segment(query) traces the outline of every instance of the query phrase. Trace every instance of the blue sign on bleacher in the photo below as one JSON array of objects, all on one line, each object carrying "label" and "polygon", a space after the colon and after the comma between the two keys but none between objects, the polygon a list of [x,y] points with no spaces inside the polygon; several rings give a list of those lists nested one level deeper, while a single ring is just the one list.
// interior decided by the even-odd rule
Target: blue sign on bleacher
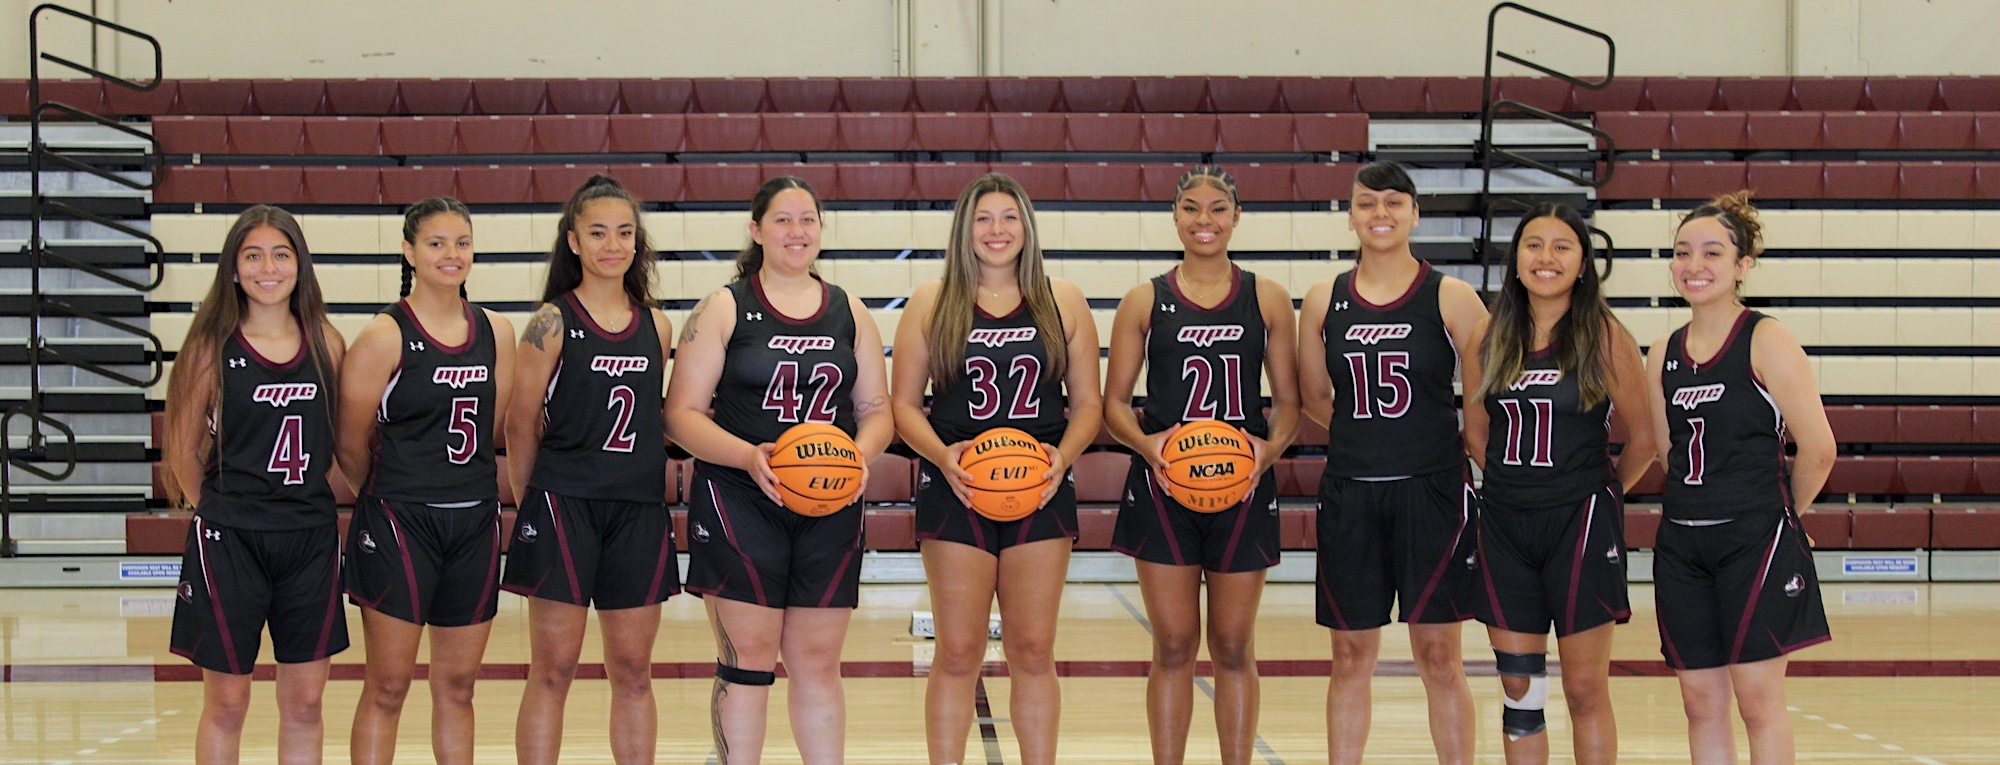
[{"label": "blue sign on bleacher", "polygon": [[1893,555],[1891,556],[1843,556],[1843,572],[1850,575],[1855,574],[1917,575],[1919,571],[1919,562],[1916,555]]},{"label": "blue sign on bleacher", "polygon": [[180,578],[181,563],[177,561],[120,561],[119,566],[119,581],[176,581]]}]

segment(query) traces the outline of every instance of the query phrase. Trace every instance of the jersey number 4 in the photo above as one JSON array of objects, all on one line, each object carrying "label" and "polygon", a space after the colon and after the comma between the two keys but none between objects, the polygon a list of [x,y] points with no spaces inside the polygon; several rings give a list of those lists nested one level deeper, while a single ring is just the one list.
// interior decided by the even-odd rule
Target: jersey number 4
[{"label": "jersey number 4", "polygon": [[[998,385],[1000,373],[995,361],[989,358],[975,356],[966,358],[967,373],[975,396],[968,401],[971,417],[976,420],[985,420],[994,417],[1000,411],[1002,398]],[[1039,416],[1039,398],[1035,389],[1041,375],[1040,362],[1036,356],[1023,354],[1014,357],[1009,364],[1008,378],[1018,378],[1007,417],[1012,420],[1033,419]]]},{"label": "jersey number 4", "polygon": [[778,364],[768,385],[763,405],[764,410],[777,412],[778,420],[785,423],[801,423],[801,409],[804,409],[804,422],[833,423],[836,414],[832,399],[835,391],[845,379],[839,366],[830,362],[818,362],[812,369],[808,381],[814,388],[810,404],[806,404],[799,391],[799,371],[797,362],[783,361]]},{"label": "jersey number 4", "polygon": [[281,474],[283,485],[299,485],[304,484],[312,456],[304,450],[302,431],[303,427],[303,417],[299,415],[286,415],[282,421],[276,441],[267,464],[267,472]]}]

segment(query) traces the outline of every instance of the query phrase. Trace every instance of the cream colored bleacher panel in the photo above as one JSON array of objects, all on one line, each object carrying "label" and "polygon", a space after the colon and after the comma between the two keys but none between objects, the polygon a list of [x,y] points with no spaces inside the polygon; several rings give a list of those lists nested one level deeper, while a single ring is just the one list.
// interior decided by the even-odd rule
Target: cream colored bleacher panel
[{"label": "cream colored bleacher panel", "polygon": [[150,217],[151,233],[160,240],[165,251],[170,253],[211,254],[219,251],[233,221],[233,216],[206,214],[156,214]]},{"label": "cream colored bleacher panel", "polygon": [[178,352],[194,319],[193,311],[179,311],[172,313],[156,313],[149,318],[150,329],[161,341],[164,349],[170,352]]},{"label": "cream colored bleacher panel", "polygon": [[520,333],[525,330],[532,314],[528,312],[501,312],[501,316],[512,324],[514,331],[510,341],[518,344],[520,340]]},{"label": "cream colored bleacher panel", "polygon": [[1091,251],[1134,251],[1142,248],[1141,214],[1134,212],[1070,211],[1064,213],[1066,218],[1065,249]]},{"label": "cream colored bleacher panel", "polygon": [[1352,269],[1355,264],[1353,260],[1336,260],[1326,259],[1298,260],[1289,262],[1290,269],[1287,286],[1292,298],[1303,299],[1310,288],[1316,283],[1333,278]]},{"label": "cream colored bleacher panel", "polygon": [[1898,274],[1894,295],[1900,297],[1972,297],[1980,294],[1973,290],[1975,260],[1960,258],[1955,259],[1933,258],[1897,258],[1896,263]]},{"label": "cream colored bleacher panel", "polygon": [[[1745,278],[1744,293],[1749,296],[1768,297],[1810,297],[1833,294],[1844,294],[1826,283],[1821,258],[1763,258],[1758,260]],[[1657,295],[1674,295],[1670,261],[1663,261],[1665,265],[1657,279]]]},{"label": "cream colored bleacher panel", "polygon": [[1971,346],[2000,347],[2000,309],[1973,309]]},{"label": "cream colored bleacher panel", "polygon": [[1954,307],[1895,307],[1895,346],[1965,346],[1971,344],[1973,336],[1973,316],[1975,309]]},{"label": "cream colored bleacher panel", "polygon": [[1594,214],[1591,221],[1593,225],[1609,234],[1619,249],[1640,249],[1671,250],[1673,243],[1673,235],[1679,214],[1673,211],[1661,210],[1601,210]]},{"label": "cream colored bleacher panel", "polygon": [[914,261],[879,259],[819,259],[816,265],[822,277],[829,282],[843,287],[851,294],[866,299],[903,298],[911,294],[911,265]]},{"label": "cream colored bleacher panel", "polygon": [[1245,215],[1231,235],[1231,250],[1249,252],[1288,251],[1294,248],[1290,214],[1260,214],[1256,216]]},{"label": "cream colored bleacher panel", "polygon": [[712,261],[698,260],[696,261],[682,261],[682,294],[698,299],[704,298],[725,286],[734,278],[736,265],[732,260],[724,260]]},{"label": "cream colored bleacher panel", "polygon": [[1824,356],[1818,357],[1820,364],[1820,387],[1822,395],[1894,395],[1897,391],[1897,359],[1893,357],[1864,357]]},{"label": "cream colored bleacher panel", "polygon": [[[1141,271],[1142,262],[1134,260],[1070,260],[1063,263],[1063,277],[1077,284],[1087,298],[1119,299],[1130,289],[1152,275]],[[1155,263],[1144,263],[1150,267],[1157,267]]]},{"label": "cream colored bleacher panel", "polygon": [[1067,225],[1067,213],[1060,211],[1038,210],[1036,217],[1037,233],[1042,247],[1045,251],[1066,249]]},{"label": "cream colored bleacher panel", "polygon": [[163,401],[168,398],[168,391],[174,362],[168,361],[163,364],[162,375],[156,383],[148,389],[147,396],[149,400]]},{"label": "cream colored bleacher panel", "polygon": [[1821,340],[1823,344],[1841,346],[1891,346],[1897,343],[1896,310],[1892,308],[1821,308]]},{"label": "cream colored bleacher panel", "polygon": [[[1898,245],[1897,211],[1891,210],[1821,210],[1822,226],[1822,239],[1818,246],[1839,249],[1895,249]],[[1774,247],[1782,245],[1770,244],[1766,245]]]},{"label": "cream colored bleacher panel", "polygon": [[1821,284],[1820,295],[1836,297],[1862,297],[1894,295],[1897,282],[1896,262],[1892,259],[1880,258],[1857,259],[1843,258],[1820,259]]},{"label": "cream colored bleacher panel", "polygon": [[484,263],[476,265],[466,284],[468,297],[474,302],[489,303],[538,302],[544,282],[543,275],[546,265],[538,263]]},{"label": "cream colored bleacher panel", "polygon": [[[1822,210],[1774,210],[1761,212],[1758,217],[1762,228],[1761,233],[1766,249],[1817,249],[1839,240],[1828,237]],[[1887,220],[1887,236],[1893,238],[1893,220]],[[1837,247],[1862,247],[1858,244],[1832,244]],[[1668,248],[1673,247],[1670,240]]]},{"label": "cream colored bleacher panel", "polygon": [[885,348],[893,348],[899,325],[905,311],[899,307],[895,309],[873,309],[871,313],[876,325],[881,342]]},{"label": "cream colored bleacher panel", "polygon": [[400,254],[400,223],[395,238],[386,242],[382,240],[380,216],[352,215],[300,215],[298,221],[314,254],[346,254],[359,255],[393,253]]},{"label": "cream colored bleacher panel", "polygon": [[908,247],[913,237],[912,220],[906,211],[827,211],[824,218],[822,248],[845,250],[900,250]]},{"label": "cream colored bleacher panel", "polygon": [[1784,307],[1759,309],[1765,314],[1782,323],[1803,346],[1823,345],[1822,340],[1822,309],[1815,307]]},{"label": "cream colored bleacher panel", "polygon": [[[534,244],[533,248],[523,252],[546,252],[552,247],[555,234],[560,224],[561,215],[557,213],[530,213],[528,217],[528,241]],[[649,242],[656,251],[678,249],[679,222],[677,217],[669,222],[656,222],[657,213],[644,213],[641,220],[648,230]],[[671,230],[659,230],[663,225]]]},{"label": "cream colored bleacher panel", "polygon": [[1898,246],[1906,250],[1942,249],[1959,250],[1975,248],[1977,242],[1976,219],[1974,211],[1954,210],[1899,210],[1898,215]]},{"label": "cream colored bleacher panel", "polygon": [[1108,348],[1111,342],[1113,325],[1115,320],[1116,309],[1092,309],[1091,314],[1097,333],[1099,343],[1101,348]]},{"label": "cream colored bleacher panel", "polygon": [[1896,358],[1897,378],[1896,395],[1953,396],[1971,395],[1973,390],[1972,369],[1972,357],[1917,357],[1903,356]]},{"label": "cream colored bleacher panel", "polygon": [[1975,212],[1975,247],[1979,249],[2000,250],[2000,211],[1984,210]]},{"label": "cream colored bleacher panel", "polygon": [[[526,253],[547,252],[554,239],[539,239],[536,235],[529,214],[488,215],[474,215],[475,247],[478,251],[496,253]],[[386,242],[390,250],[400,252],[400,223],[395,238]]]},{"label": "cream colored bleacher panel", "polygon": [[1648,347],[1689,320],[1689,309],[1668,307],[1626,307],[1614,309],[1614,313],[1633,335],[1639,345]]},{"label": "cream colored bleacher panel", "polygon": [[653,295],[659,300],[677,300],[686,299],[682,282],[683,274],[682,261],[668,260],[654,262],[654,282]]},{"label": "cream colored bleacher panel", "polygon": [[[947,211],[914,211],[903,214],[910,216],[911,239],[901,246],[910,248],[941,251],[948,246],[950,237],[953,214]],[[1046,250],[1049,246],[1044,242],[1042,245]],[[1042,234],[1038,228],[1037,235]]]},{"label": "cream colored bleacher panel", "polygon": [[1973,261],[1973,275],[1971,281],[1973,285],[1973,295],[2000,295],[2000,258],[1985,258]]},{"label": "cream colored bleacher panel", "polygon": [[211,263],[167,263],[164,267],[164,276],[160,285],[147,294],[150,301],[173,303],[192,303],[201,301],[213,283],[217,268]]},{"label": "cream colored bleacher panel", "polygon": [[746,213],[726,212],[682,212],[683,240],[682,250],[705,250],[723,252],[740,251],[749,240],[748,229],[749,218]]},{"label": "cream colored bleacher panel", "polygon": [[689,310],[671,309],[673,310],[662,310],[669,323],[670,338],[677,347],[679,334],[684,331]]},{"label": "cream colored bleacher panel", "polygon": [[2000,396],[2000,357],[1977,357],[1972,359],[1973,365],[1973,377],[1974,395],[1988,396]]},{"label": "cream colored bleacher panel", "polygon": [[[1601,284],[1605,297],[1618,298],[1654,298],[1670,294],[1670,260],[1663,258],[1621,258],[1616,260],[1610,278]],[[1816,272],[1813,281],[1817,283]],[[1753,275],[1752,282],[1757,278]]]},{"label": "cream colored bleacher panel", "polygon": [[[1177,228],[1173,222],[1171,212],[1149,211],[1140,214],[1140,248],[1151,252],[1181,252],[1183,248]],[[1252,215],[1244,215],[1245,222],[1250,222]]]},{"label": "cream colored bleacher panel", "polygon": [[1347,215],[1338,211],[1324,212],[1291,212],[1294,249],[1310,251],[1354,251],[1358,249],[1358,240],[1349,228]]},{"label": "cream colored bleacher panel", "polygon": [[[642,222],[646,229],[649,245],[657,252],[670,252],[683,250],[684,222],[683,214],[676,212],[647,212],[642,214]],[[530,231],[541,235],[539,250],[546,250],[552,247],[555,233],[560,225],[560,215],[545,221],[536,216],[530,218]]]},{"label": "cream colored bleacher panel", "polygon": [[328,320],[350,345],[353,341],[374,317],[375,313],[340,313],[328,315]]}]

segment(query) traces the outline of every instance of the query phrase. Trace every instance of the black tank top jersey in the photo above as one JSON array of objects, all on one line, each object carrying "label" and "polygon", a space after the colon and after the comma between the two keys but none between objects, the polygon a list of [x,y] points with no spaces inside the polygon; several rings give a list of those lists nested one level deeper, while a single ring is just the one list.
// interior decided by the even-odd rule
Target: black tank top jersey
[{"label": "black tank top jersey", "polygon": [[1669,427],[1670,444],[1663,510],[1667,519],[1727,519],[1791,506],[1783,443],[1785,426],[1780,412],[1752,369],[1752,337],[1757,323],[1766,317],[1754,311],[1744,311],[1713,359],[1701,365],[1689,358],[1684,345],[1688,326],[1676,330],[1670,337],[1661,379]]},{"label": "black tank top jersey", "polygon": [[1325,361],[1334,393],[1326,472],[1342,478],[1381,478],[1422,475],[1462,468],[1464,461],[1453,382],[1459,358],[1441,314],[1439,298],[1443,275],[1421,261],[1419,273],[1406,293],[1387,305],[1372,304],[1353,290],[1352,272],[1337,276],[1321,333],[1325,347]]},{"label": "black tank top jersey", "polygon": [[780,314],[765,297],[758,274],[729,285],[738,312],[714,400],[714,421],[729,433],[752,444],[773,443],[788,429],[803,422],[831,423],[851,436],[857,431],[851,401],[857,366],[854,346],[856,329],[845,291],[821,281],[821,307],[815,314],[797,319]]},{"label": "black tank top jersey", "polygon": [[976,307],[972,326],[966,341],[964,368],[956,378],[934,391],[929,422],[945,444],[971,439],[990,428],[1016,427],[1044,443],[1058,443],[1066,428],[1066,394],[1062,378],[1046,373],[1051,368],[1048,348],[1024,302],[1005,317],[995,317]]},{"label": "black tank top jersey", "polygon": [[1608,452],[1610,400],[1606,399],[1586,410],[1580,407],[1581,395],[1577,377],[1560,369],[1552,353],[1546,350],[1530,355],[1521,375],[1502,392],[1488,395],[1483,402],[1490,421],[1482,495],[1490,506],[1519,510],[1566,508],[1579,504],[1616,478]]},{"label": "black tank top jersey", "polygon": [[265,359],[237,333],[227,340],[222,349],[217,412],[210,416],[215,441],[207,465],[197,514],[214,524],[248,530],[272,531],[314,528],[336,522],[335,498],[326,477],[335,460],[330,391],[303,340],[295,358],[283,363]]},{"label": "black tank top jersey", "polygon": [[1261,387],[1267,334],[1259,303],[1255,274],[1232,265],[1236,280],[1229,293],[1213,309],[1200,309],[1180,292],[1175,277],[1177,268],[1152,279],[1153,295],[1146,346],[1147,386],[1141,424],[1146,433],[1158,433],[1177,423],[1208,419],[1230,422],[1261,438],[1268,437],[1268,426],[1263,412]]},{"label": "black tank top jersey", "polygon": [[651,309],[634,304],[632,322],[621,333],[606,332],[584,309],[572,291],[553,302],[562,313],[564,335],[559,364],[545,396],[545,429],[530,482],[536,488],[575,498],[659,504],[665,501],[665,453],[662,411],[664,373],[661,346]]},{"label": "black tank top jersey", "polygon": [[378,405],[372,468],[367,486],[370,496],[398,501],[443,503],[498,499],[493,440],[493,420],[497,405],[496,341],[486,312],[469,302],[463,302],[469,333],[463,344],[452,348],[435,339],[420,324],[405,301],[383,310],[400,328],[401,359]]}]

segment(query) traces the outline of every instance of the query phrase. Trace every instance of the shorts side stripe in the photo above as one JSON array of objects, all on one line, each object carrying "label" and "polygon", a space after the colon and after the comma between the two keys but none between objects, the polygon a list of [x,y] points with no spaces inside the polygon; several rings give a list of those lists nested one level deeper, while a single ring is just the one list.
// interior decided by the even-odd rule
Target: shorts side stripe
[{"label": "shorts side stripe", "polygon": [[241,669],[237,653],[220,593],[216,590],[214,580],[207,559],[208,528],[204,519],[198,516],[195,519],[197,539],[197,550],[204,582],[214,613],[217,629],[220,634],[227,662],[233,672]]},{"label": "shorts side stripe", "polygon": [[343,619],[340,597],[341,586],[340,567],[340,556],[338,550],[338,537],[336,533],[335,552],[330,561],[333,571],[332,575],[329,579],[330,588],[326,598],[327,607],[320,632],[313,655],[313,660],[325,658],[329,655],[327,649],[330,642],[337,619]]},{"label": "shorts side stripe", "polygon": [[425,612],[420,601],[419,588],[407,540],[401,535],[399,523],[395,513],[388,502],[378,499],[377,503],[390,527],[396,543],[404,572],[410,600],[411,619],[418,624],[426,624]]},{"label": "shorts side stripe", "polygon": [[1253,480],[1250,491],[1237,506],[1238,516],[1231,530],[1224,549],[1224,556],[1219,563],[1222,570],[1226,571],[1231,570],[1233,561],[1251,510],[1250,506],[1255,497],[1261,481]]},{"label": "shorts side stripe", "polygon": [[835,594],[841,589],[841,583],[845,576],[845,572],[851,564],[855,554],[861,546],[862,538],[857,534],[856,544],[849,549],[834,573],[829,579],[827,588],[818,605],[822,608],[830,607]]},{"label": "shorts side stripe", "polygon": [[1168,544],[1170,554],[1176,565],[1188,565],[1180,550],[1177,538],[1166,507],[1155,484],[1152,469],[1148,466],[1143,468],[1146,486],[1154,505],[1158,516],[1161,534]]},{"label": "shorts side stripe", "polygon": [[566,575],[568,580],[570,597],[587,601],[585,594],[581,592],[579,580],[571,549],[567,542],[566,531],[562,523],[561,512],[554,494],[544,491],[544,498],[550,510],[551,523],[554,527]]},{"label": "shorts side stripe", "polygon": [[1492,568],[1489,556],[1484,545],[1485,534],[1481,533],[1477,547],[1481,563],[1481,573],[1494,622],[1493,627],[1505,631],[1511,631],[1505,620],[1505,610],[1500,601],[1496,585],[1492,577]]},{"label": "shorts side stripe", "polygon": [[483,585],[479,603],[490,603],[495,596],[495,589],[498,585],[500,560],[502,556],[502,551],[501,547],[504,531],[501,524],[501,517],[497,510],[492,516],[493,533],[491,537],[491,551],[484,585]]},{"label": "shorts side stripe", "polygon": [[1785,525],[1780,522],[1766,551],[1756,580],[1753,584],[1744,608],[1729,655],[1729,663],[1736,663],[1748,634],[1753,616],[1763,589],[1769,577],[1769,573],[1778,545],[1782,539]]},{"label": "shorts side stripe", "polygon": [[[645,600],[649,604],[657,599],[668,563],[674,556],[672,540],[671,521],[669,520],[666,529],[666,533],[661,542],[660,552],[656,559],[655,570],[648,588]],[[665,513],[665,507],[660,508]]]},{"label": "shorts side stripe", "polygon": [[725,535],[731,546],[742,559],[746,574],[752,586],[757,605],[768,606],[769,601],[763,590],[761,578],[753,560],[739,546],[728,519],[728,514],[723,504],[715,482],[711,478],[707,482],[709,491]]},{"label": "shorts side stripe", "polygon": [[1594,493],[1588,501],[1585,512],[1584,526],[1579,535],[1569,579],[1565,613],[1561,627],[1566,631],[1576,623],[1577,602],[1582,574],[1583,563],[1590,540],[1590,535],[1596,519],[1597,497]]},{"label": "shorts side stripe", "polygon": [[1421,618],[1430,598],[1434,594],[1449,567],[1454,561],[1457,545],[1465,533],[1470,517],[1469,505],[1471,490],[1469,486],[1464,486],[1462,490],[1461,514],[1458,525],[1444,554],[1426,583],[1415,604],[1406,613],[1413,618]]}]

